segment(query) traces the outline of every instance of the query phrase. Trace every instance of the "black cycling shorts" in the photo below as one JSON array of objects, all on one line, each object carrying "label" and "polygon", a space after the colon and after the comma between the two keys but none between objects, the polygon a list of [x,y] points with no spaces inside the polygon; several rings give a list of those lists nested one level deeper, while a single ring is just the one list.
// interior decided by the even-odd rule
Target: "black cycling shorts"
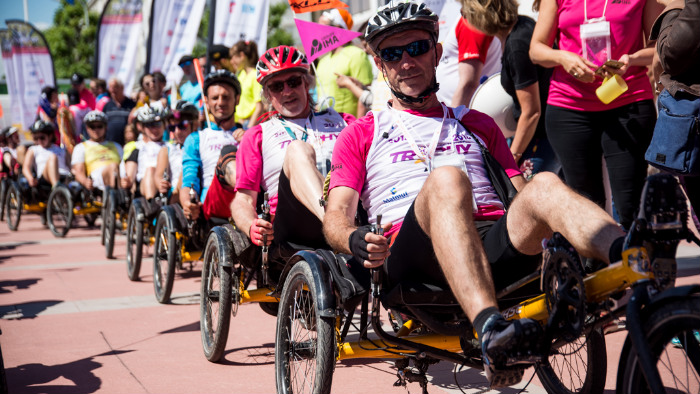
[{"label": "black cycling shorts", "polygon": [[[412,204],[391,247],[391,254],[384,265],[388,280],[391,287],[403,281],[433,284],[444,288],[448,285],[434,252],[431,240],[418,224],[414,209]],[[535,271],[541,263],[541,254],[532,256],[523,254],[516,250],[511,243],[506,226],[506,214],[495,221],[479,221],[475,222],[477,229],[482,241],[491,269],[496,291],[500,290]],[[469,277],[462,280],[470,280]]]},{"label": "black cycling shorts", "polygon": [[278,188],[278,200],[276,212],[273,225],[275,242],[282,244],[285,243],[290,243],[316,249],[330,249],[325,240],[322,230],[322,222],[300,202],[296,198],[291,189],[290,181],[283,170],[280,174]]}]

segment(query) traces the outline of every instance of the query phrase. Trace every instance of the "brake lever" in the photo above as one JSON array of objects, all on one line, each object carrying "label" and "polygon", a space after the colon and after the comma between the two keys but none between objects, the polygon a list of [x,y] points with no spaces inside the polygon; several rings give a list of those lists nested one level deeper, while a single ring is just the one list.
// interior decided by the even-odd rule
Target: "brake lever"
[{"label": "brake lever", "polygon": [[[268,265],[269,247],[267,244],[267,234],[263,234],[262,257],[262,270],[264,285],[266,286],[268,283]],[[261,219],[270,223],[271,217],[269,199],[269,195],[266,191],[263,196],[263,202],[261,205],[261,210],[262,212]]]},{"label": "brake lever", "polygon": [[[381,272],[382,272],[380,268],[371,268],[370,270],[372,283],[371,286],[372,296],[376,299],[378,299],[382,288],[381,285]],[[382,218],[382,214],[378,214],[376,217],[376,223],[374,226],[373,224],[372,233],[384,236],[384,231],[381,222]]]}]

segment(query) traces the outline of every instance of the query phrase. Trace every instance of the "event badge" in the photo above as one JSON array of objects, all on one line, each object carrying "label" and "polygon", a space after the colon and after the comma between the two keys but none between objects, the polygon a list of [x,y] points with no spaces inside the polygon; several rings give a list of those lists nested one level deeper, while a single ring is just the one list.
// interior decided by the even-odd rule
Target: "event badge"
[{"label": "event badge", "polygon": [[580,27],[580,34],[582,49],[582,56],[586,59],[599,66],[611,59],[610,22],[605,20],[605,17],[586,20]]}]

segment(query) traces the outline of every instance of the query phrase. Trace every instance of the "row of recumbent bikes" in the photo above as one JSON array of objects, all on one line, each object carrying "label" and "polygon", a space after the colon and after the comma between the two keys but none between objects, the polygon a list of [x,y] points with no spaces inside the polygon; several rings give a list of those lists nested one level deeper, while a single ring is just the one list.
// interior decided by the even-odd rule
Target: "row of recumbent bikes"
[{"label": "row of recumbent bikes", "polygon": [[[64,237],[80,217],[91,227],[101,215],[101,239],[107,258],[113,258],[116,234],[124,234],[127,239],[126,263],[129,280],[138,280],[145,252],[152,250],[154,292],[158,302],[169,303],[178,270],[190,270],[201,261],[200,326],[204,356],[213,363],[223,359],[231,319],[237,316],[240,304],[255,302],[269,314],[277,317],[275,348],[275,378],[278,393],[330,393],[335,362],[351,359],[394,359],[398,386],[415,382],[427,393],[429,366],[441,361],[483,370],[481,348],[470,323],[449,290],[426,283],[402,283],[394,288],[385,288],[380,271],[371,272],[352,262],[352,256],[295,245],[272,244],[269,248],[254,247],[230,218],[186,218],[179,204],[168,205],[162,195],[150,201],[119,188],[91,192],[69,179],[52,188],[30,187],[21,175],[4,177],[0,182],[0,217],[13,232],[18,230],[22,215],[37,214],[55,236]],[[606,382],[607,358],[603,327],[623,317],[628,331],[620,357],[616,386],[618,393],[700,393],[700,285],[675,286],[677,269],[675,254],[680,240],[700,242],[687,227],[688,211],[685,197],[675,177],[661,174],[647,178],[639,213],[627,237],[627,246],[639,246],[621,261],[591,273],[585,270],[580,256],[562,236],[556,233],[545,245],[541,268],[496,294],[506,319],[531,318],[541,322],[544,332],[535,372],[548,393],[603,393]],[[270,218],[267,195],[260,192],[259,215]],[[623,307],[613,302],[626,292],[633,294]]]}]

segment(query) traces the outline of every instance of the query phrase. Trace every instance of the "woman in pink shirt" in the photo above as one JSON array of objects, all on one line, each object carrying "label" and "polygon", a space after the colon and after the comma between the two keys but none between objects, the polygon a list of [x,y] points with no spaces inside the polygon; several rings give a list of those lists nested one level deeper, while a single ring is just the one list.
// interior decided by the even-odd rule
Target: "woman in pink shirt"
[{"label": "woman in pink shirt", "polygon": [[[534,63],[554,69],[550,86],[546,119],[547,135],[561,162],[566,183],[603,207],[605,203],[602,170],[602,156],[606,159],[613,197],[620,223],[628,229],[639,203],[647,166],[644,155],[652,135],[656,117],[651,86],[646,73],[646,66],[651,64],[654,48],[645,44],[653,22],[664,7],[655,0],[542,0],[530,48],[530,55]],[[601,102],[594,92],[602,83],[602,75],[618,73],[628,85],[628,90],[608,104]],[[581,35],[582,30],[587,37],[596,36],[597,44],[589,40],[584,56]],[[604,66],[596,73],[606,60],[618,60],[621,64],[619,70]],[[558,50],[552,47],[556,41]]]}]

